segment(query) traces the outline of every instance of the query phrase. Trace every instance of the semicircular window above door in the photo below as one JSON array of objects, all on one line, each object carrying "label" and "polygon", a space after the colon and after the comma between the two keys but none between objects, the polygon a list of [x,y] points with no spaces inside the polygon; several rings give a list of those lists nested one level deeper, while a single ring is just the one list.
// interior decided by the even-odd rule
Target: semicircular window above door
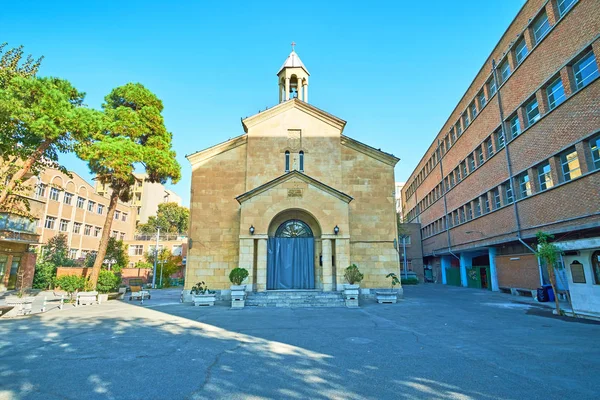
[{"label": "semicircular window above door", "polygon": [[293,219],[295,220],[289,220],[281,224],[278,228],[275,234],[276,237],[286,237],[290,238],[303,237],[313,237],[312,231],[308,225],[303,221]]}]

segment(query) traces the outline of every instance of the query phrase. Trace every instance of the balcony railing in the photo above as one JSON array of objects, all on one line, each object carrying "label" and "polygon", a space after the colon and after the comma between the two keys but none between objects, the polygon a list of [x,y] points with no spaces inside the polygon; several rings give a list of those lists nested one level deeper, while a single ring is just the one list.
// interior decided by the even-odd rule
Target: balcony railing
[{"label": "balcony railing", "polygon": [[[187,235],[175,234],[161,234],[159,237],[159,241],[183,241],[187,240]],[[143,241],[156,241],[156,234],[152,235],[134,235],[134,240]]]}]

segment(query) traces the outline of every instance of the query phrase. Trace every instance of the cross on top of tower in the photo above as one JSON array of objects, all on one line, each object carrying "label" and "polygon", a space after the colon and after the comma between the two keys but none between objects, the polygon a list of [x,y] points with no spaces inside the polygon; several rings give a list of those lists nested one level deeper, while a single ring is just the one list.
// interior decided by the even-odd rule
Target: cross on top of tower
[{"label": "cross on top of tower", "polygon": [[292,48],[292,51],[295,51],[295,46],[296,44],[293,40],[291,44]]}]

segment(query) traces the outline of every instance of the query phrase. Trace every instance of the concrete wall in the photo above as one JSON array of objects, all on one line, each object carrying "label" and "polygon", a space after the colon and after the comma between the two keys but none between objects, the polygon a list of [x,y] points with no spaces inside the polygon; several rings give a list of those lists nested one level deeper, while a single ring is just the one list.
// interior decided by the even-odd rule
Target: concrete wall
[{"label": "concrete wall", "polygon": [[[589,313],[600,317],[600,283],[594,279],[591,263],[591,258],[593,253],[599,249],[581,250],[579,255],[571,256],[564,256],[563,258],[569,282],[569,286],[572,302],[576,312]],[[576,260],[583,265],[586,283],[574,283],[570,265]]]}]

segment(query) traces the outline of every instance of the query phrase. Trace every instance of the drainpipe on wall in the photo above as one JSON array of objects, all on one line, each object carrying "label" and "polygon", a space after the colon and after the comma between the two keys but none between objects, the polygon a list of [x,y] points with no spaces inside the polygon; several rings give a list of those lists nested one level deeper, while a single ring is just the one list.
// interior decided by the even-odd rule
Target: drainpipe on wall
[{"label": "drainpipe on wall", "polygon": [[460,261],[460,258],[452,251],[451,246],[451,239],[449,229],[449,221],[447,209],[446,191],[444,177],[443,163],[442,160],[443,156],[439,151],[440,145],[440,141],[438,138],[436,152],[439,152],[439,161],[441,176],[443,201],[446,224],[445,223],[447,238],[448,246],[448,250],[450,254]]},{"label": "drainpipe on wall", "polygon": [[[514,189],[512,167],[507,138],[505,130],[504,115],[501,98],[500,88],[498,84],[497,71],[497,66],[495,60],[492,60],[492,65],[493,77],[497,90],[497,96],[501,125],[501,133],[504,139],[505,146],[504,146],[507,164],[507,170],[509,177],[509,183],[513,197],[513,208],[516,222],[517,240],[533,253],[536,253],[534,249],[525,242],[523,240],[521,234],[521,227],[519,213],[516,198],[516,193]],[[538,259],[538,266],[540,274],[540,281],[543,281],[541,265],[539,258]]]}]

